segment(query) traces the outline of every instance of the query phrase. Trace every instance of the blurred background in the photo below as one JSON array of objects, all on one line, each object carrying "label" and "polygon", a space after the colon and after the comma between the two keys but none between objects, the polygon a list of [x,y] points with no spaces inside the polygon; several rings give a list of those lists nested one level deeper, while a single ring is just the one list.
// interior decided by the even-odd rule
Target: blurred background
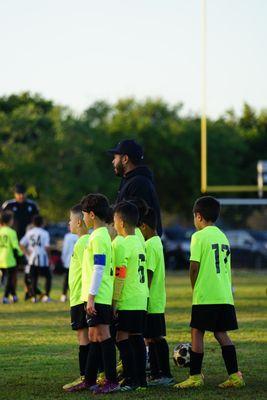
[{"label": "blurred background", "polygon": [[[26,186],[28,198],[35,200],[45,218],[55,250],[54,265],[60,270],[60,254],[62,239],[67,231],[68,209],[86,193],[99,192],[106,194],[113,203],[120,182],[115,176],[106,150],[124,138],[134,138],[144,147],[146,163],[153,171],[161,205],[164,227],[163,239],[167,269],[187,268],[190,238],[193,231],[192,208],[195,199],[200,196],[201,44],[201,1],[190,0],[104,1],[50,1],[43,2],[11,0],[0,4],[1,65],[0,114],[0,168],[1,172],[0,203],[12,197],[14,184],[20,182]],[[210,185],[257,185],[257,161],[267,159],[267,79],[266,25],[267,5],[266,0],[207,0],[207,44],[206,67],[207,83],[208,181]],[[263,268],[267,266],[267,205],[223,205],[219,225],[227,234],[231,242],[233,267]],[[258,191],[251,193],[209,193],[221,198],[258,198]]]}]

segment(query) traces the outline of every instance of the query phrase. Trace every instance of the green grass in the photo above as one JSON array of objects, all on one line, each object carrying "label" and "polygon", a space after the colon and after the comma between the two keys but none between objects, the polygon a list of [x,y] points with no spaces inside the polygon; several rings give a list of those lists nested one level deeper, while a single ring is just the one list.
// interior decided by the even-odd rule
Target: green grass
[{"label": "green grass", "polygon": [[[63,399],[87,399],[92,396],[88,393],[64,394],[61,386],[78,376],[76,335],[69,327],[69,312],[68,305],[55,301],[49,304],[32,304],[21,301],[14,305],[0,305],[0,399],[8,400]],[[148,399],[173,399],[180,398],[185,400],[198,399],[202,400],[225,399],[259,400],[266,399],[266,368],[267,362],[266,311],[267,299],[266,295],[267,277],[266,273],[255,273],[239,271],[233,275],[233,282],[235,289],[235,299],[240,329],[231,335],[237,347],[239,363],[247,384],[244,389],[222,391],[217,388],[217,384],[227,378],[219,347],[210,333],[206,335],[205,355],[203,371],[205,376],[205,388],[195,391],[178,392],[171,388],[166,389],[162,388],[150,389],[143,393],[115,394],[111,397],[121,400],[133,398]],[[191,292],[187,274],[168,274],[167,281],[168,305],[166,314],[168,330],[167,338],[172,352],[174,346],[179,342],[190,341],[190,335],[189,328]],[[188,369],[176,368],[171,360],[172,370],[177,381],[183,380],[188,375]],[[54,281],[52,296],[56,301],[60,295],[61,278],[56,277]],[[23,287],[21,278],[18,286]],[[22,289],[18,293],[23,297]]]}]

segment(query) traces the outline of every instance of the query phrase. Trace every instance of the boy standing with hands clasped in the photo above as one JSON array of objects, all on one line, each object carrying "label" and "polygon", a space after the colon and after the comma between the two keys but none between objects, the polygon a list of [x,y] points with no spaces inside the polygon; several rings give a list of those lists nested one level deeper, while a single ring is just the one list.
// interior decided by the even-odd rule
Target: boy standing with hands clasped
[{"label": "boy standing with hands clasped", "polygon": [[193,208],[194,222],[197,231],[192,235],[191,244],[190,269],[190,278],[193,291],[193,296],[191,322],[192,350],[190,356],[190,375],[188,379],[174,386],[177,388],[191,388],[203,386],[205,382],[201,373],[202,362],[204,354],[204,337],[205,331],[212,331],[221,348],[222,354],[229,378],[218,386],[221,388],[227,388],[234,387],[239,388],[245,385],[241,372],[238,369],[236,351],[235,347],[226,331],[238,329],[237,321],[231,287],[231,279],[230,248],[228,240],[224,233],[214,225],[219,216],[220,210],[220,203],[214,198],[210,196],[205,196],[196,201]]}]

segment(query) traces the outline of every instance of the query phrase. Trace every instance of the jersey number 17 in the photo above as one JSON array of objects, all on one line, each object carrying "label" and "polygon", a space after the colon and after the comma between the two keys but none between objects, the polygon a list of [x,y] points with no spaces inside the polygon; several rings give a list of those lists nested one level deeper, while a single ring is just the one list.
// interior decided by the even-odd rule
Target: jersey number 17
[{"label": "jersey number 17", "polygon": [[[216,273],[220,273],[220,253],[219,255],[220,249],[220,245],[218,244],[212,244],[212,249],[216,252],[214,253],[215,259]],[[224,254],[224,263],[226,264],[230,255],[230,248],[228,245],[222,244],[221,246],[221,250]]]}]

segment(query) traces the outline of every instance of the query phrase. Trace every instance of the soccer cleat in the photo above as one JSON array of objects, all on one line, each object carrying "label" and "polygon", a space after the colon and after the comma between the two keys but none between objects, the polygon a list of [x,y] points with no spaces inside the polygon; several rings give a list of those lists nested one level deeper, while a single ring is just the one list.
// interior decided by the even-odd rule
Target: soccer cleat
[{"label": "soccer cleat", "polygon": [[14,295],[13,296],[13,303],[17,303],[19,300],[18,296]]},{"label": "soccer cleat", "polygon": [[92,390],[92,387],[95,388],[96,383],[90,383],[86,382],[84,378],[83,379],[81,378],[79,382],[77,379],[77,383],[72,385],[70,388],[64,390],[67,392],[77,392],[85,390]]},{"label": "soccer cleat", "polygon": [[174,384],[174,388],[180,389],[195,388],[200,387],[204,385],[204,380],[202,375],[200,373],[199,375],[195,375],[189,376],[189,378],[175,385]]},{"label": "soccer cleat", "polygon": [[240,388],[245,386],[245,382],[243,378],[242,374],[239,370],[238,372],[231,374],[228,379],[224,382],[218,385],[218,387],[223,388],[232,388],[232,387],[236,388]]},{"label": "soccer cleat", "polygon": [[119,391],[120,390],[120,386],[117,382],[113,382],[106,380],[103,386],[98,386],[93,392],[93,394],[106,394]]},{"label": "soccer cleat", "polygon": [[62,294],[60,298],[60,302],[61,302],[65,303],[67,300],[67,296],[64,294]]},{"label": "soccer cleat", "polygon": [[63,386],[63,390],[65,390],[69,389],[74,386],[75,386],[80,383],[84,381],[84,376],[80,376],[80,377],[73,381],[67,384],[66,384]]},{"label": "soccer cleat", "polygon": [[48,303],[52,301],[51,298],[46,295],[45,295],[41,298],[41,302],[44,303]]},{"label": "soccer cleat", "polygon": [[97,381],[96,380],[97,385],[102,386],[106,383],[105,373],[103,372],[102,372],[98,374]]},{"label": "soccer cleat", "polygon": [[8,298],[9,297],[3,297],[2,302],[4,304],[10,304],[10,302]]},{"label": "soccer cleat", "polygon": [[148,382],[148,386],[156,386],[160,385],[165,386],[173,385],[174,384],[174,380],[173,377],[160,377],[162,378],[153,379]]},{"label": "soccer cleat", "polygon": [[123,392],[132,391],[136,389],[137,387],[137,386],[133,384],[133,383],[130,379],[124,378],[120,383],[120,391]]}]

